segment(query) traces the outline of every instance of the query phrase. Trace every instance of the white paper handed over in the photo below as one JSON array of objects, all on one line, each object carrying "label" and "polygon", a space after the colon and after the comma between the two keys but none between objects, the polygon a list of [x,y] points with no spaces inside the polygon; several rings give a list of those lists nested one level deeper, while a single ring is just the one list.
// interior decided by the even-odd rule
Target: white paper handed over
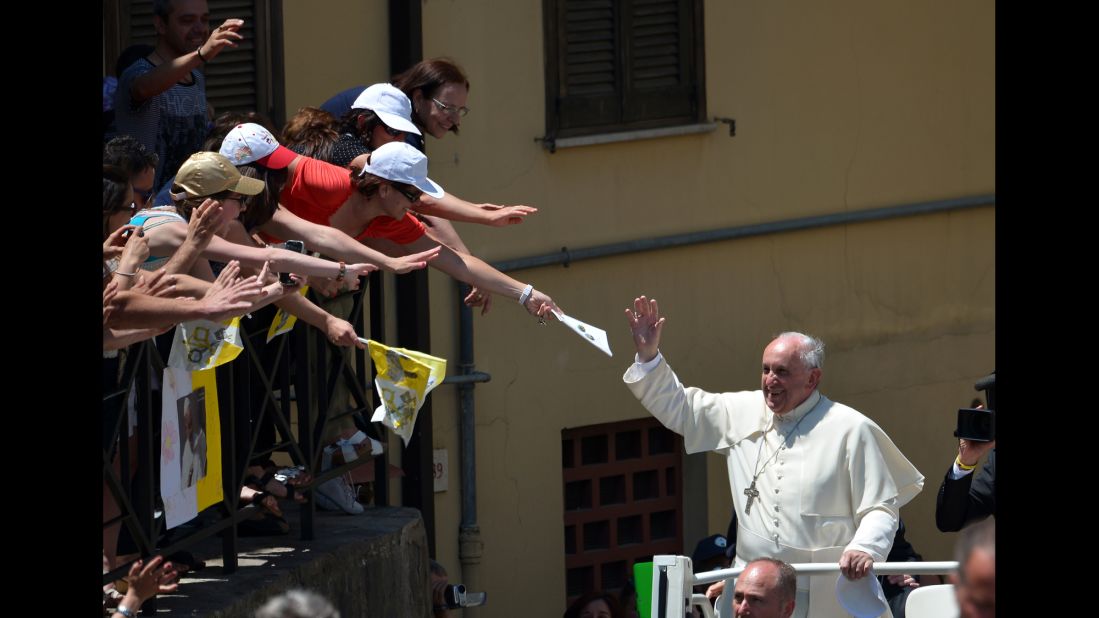
[{"label": "white paper handed over", "polygon": [[613,357],[609,344],[606,331],[571,317],[559,311],[554,311],[554,315],[564,324],[569,328],[575,332],[582,338],[608,355]]}]

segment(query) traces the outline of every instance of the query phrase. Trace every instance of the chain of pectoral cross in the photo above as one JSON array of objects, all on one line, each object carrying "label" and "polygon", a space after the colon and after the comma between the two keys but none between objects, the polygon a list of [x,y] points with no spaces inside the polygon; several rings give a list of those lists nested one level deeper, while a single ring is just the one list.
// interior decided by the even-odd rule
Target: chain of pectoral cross
[{"label": "chain of pectoral cross", "polygon": [[756,481],[769,464],[776,458],[789,436],[793,434],[802,421],[808,414],[807,412],[794,426],[787,434],[783,435],[774,424],[774,421],[771,422],[780,438],[780,447],[775,450],[760,467],[759,460],[762,454],[762,450],[765,440],[767,430],[766,429],[761,437],[759,450],[757,453],[757,464],[758,470],[754,471],[751,484],[743,492],[748,498],[744,513],[748,515],[754,502],[760,495],[759,491],[756,487]]}]

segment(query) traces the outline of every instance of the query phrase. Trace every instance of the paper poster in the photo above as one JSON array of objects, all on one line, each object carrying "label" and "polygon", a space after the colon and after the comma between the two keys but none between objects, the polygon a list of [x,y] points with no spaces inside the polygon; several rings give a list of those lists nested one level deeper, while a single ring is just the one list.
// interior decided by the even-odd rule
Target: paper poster
[{"label": "paper poster", "polygon": [[414,351],[401,348],[389,347],[374,341],[359,338],[366,343],[377,372],[375,384],[383,403],[375,411],[371,422],[381,422],[402,438],[406,446],[410,441],[417,416],[428,393],[444,380],[447,360]]},{"label": "paper poster", "polygon": [[171,529],[197,516],[198,512],[224,499],[221,480],[220,423],[214,370],[193,372],[167,367],[164,371],[162,404],[160,465],[161,473],[161,495],[164,503],[167,528]]}]

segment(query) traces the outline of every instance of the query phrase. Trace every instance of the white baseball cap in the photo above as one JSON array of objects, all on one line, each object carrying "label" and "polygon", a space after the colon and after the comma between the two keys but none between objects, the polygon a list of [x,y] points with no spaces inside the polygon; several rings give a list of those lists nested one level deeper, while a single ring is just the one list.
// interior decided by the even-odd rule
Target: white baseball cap
[{"label": "white baseball cap", "polygon": [[225,137],[219,150],[220,154],[226,157],[235,165],[241,165],[256,162],[265,167],[273,169],[281,169],[287,167],[298,154],[279,144],[276,138],[264,127],[255,123],[243,123],[236,126]]},{"label": "white baseball cap", "polygon": [[350,108],[371,110],[390,128],[419,135],[423,135],[411,120],[412,109],[410,100],[402,91],[388,83],[376,83],[363,90]]},{"label": "white baseball cap", "polygon": [[404,142],[390,142],[372,151],[368,163],[360,174],[370,173],[383,179],[413,185],[431,197],[440,198],[445,195],[443,188],[427,177],[428,161],[426,156],[414,147]]}]

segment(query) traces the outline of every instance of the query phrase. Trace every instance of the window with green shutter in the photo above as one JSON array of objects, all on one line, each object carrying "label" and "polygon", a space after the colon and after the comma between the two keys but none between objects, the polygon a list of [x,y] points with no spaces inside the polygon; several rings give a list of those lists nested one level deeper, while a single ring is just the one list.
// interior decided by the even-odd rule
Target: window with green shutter
[{"label": "window with green shutter", "polygon": [[691,124],[703,121],[706,115],[705,101],[702,16],[702,0],[544,0],[547,147],[557,138]]}]

